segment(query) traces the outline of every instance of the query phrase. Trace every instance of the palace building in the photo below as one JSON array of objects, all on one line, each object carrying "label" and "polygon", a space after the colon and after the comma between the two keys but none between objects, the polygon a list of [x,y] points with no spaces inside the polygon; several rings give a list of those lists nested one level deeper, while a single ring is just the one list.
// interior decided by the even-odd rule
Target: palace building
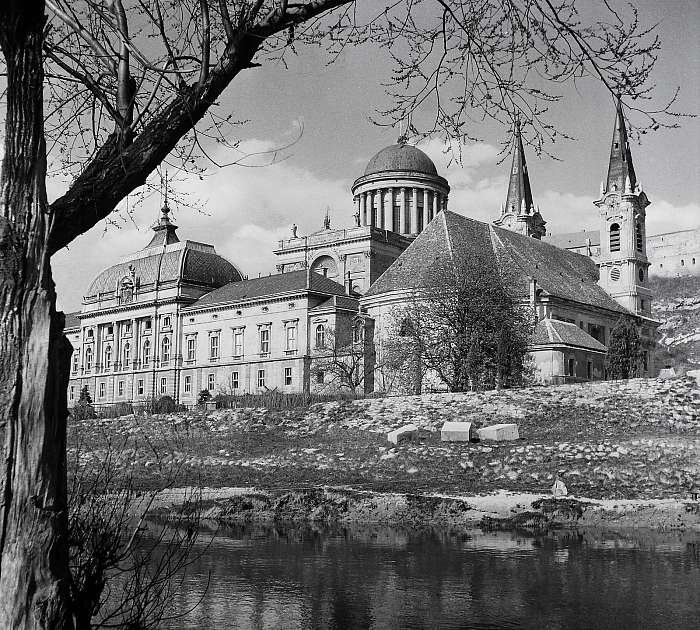
[{"label": "palace building", "polygon": [[301,236],[293,225],[290,238],[280,241],[274,251],[279,261],[276,274],[247,280],[233,264],[217,254],[213,245],[179,239],[166,203],[149,244],[98,274],[85,293],[81,312],[66,315],[66,333],[73,347],[68,403],[73,405],[85,385],[97,405],[145,400],[166,395],[185,405],[194,404],[200,391],[238,393],[277,390],[290,393],[326,390],[332,383],[317,365],[334,339],[362,339],[366,391],[390,389],[384,375],[373,372],[384,342],[396,329],[399,310],[435,263],[474,265],[486,255],[497,267],[506,266],[516,294],[534,309],[538,319],[530,350],[542,382],[584,381],[604,378],[604,360],[612,329],[622,316],[634,319],[644,342],[644,371],[651,375],[657,323],[651,316],[645,219],[649,201],[639,185],[632,161],[622,107],[618,104],[606,178],[601,187],[596,220],[584,242],[579,236],[547,237],[544,216],[534,202],[520,130],[516,130],[507,200],[491,225],[448,210],[449,185],[426,154],[402,141],[379,151],[353,185],[354,225],[333,229],[327,213],[320,231]]}]

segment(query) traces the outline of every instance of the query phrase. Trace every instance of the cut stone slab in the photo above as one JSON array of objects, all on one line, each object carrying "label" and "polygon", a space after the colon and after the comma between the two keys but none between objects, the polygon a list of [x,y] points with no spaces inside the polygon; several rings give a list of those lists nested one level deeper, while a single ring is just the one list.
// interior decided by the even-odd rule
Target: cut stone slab
[{"label": "cut stone slab", "polygon": [[674,368],[664,368],[659,371],[659,375],[657,376],[661,379],[665,379],[664,380],[676,377],[676,372]]},{"label": "cut stone slab", "polygon": [[506,441],[519,439],[518,428],[516,424],[497,424],[478,429],[478,435],[481,440]]},{"label": "cut stone slab", "polygon": [[418,428],[416,425],[411,423],[392,431],[387,434],[388,441],[394,444],[398,444],[403,441],[413,440],[417,436]]},{"label": "cut stone slab", "polygon": [[468,422],[461,422],[449,421],[444,423],[443,427],[441,429],[441,441],[450,442],[467,442],[471,439],[472,423]]}]

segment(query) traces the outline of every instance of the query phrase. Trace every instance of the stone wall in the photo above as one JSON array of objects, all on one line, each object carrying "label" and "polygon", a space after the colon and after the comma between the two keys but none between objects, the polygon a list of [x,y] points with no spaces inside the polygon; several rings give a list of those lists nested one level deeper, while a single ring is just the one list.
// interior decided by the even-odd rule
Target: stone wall
[{"label": "stone wall", "polygon": [[647,252],[648,258],[651,263],[650,274],[654,276],[665,277],[688,276],[700,276],[700,228],[670,233],[647,237]]}]

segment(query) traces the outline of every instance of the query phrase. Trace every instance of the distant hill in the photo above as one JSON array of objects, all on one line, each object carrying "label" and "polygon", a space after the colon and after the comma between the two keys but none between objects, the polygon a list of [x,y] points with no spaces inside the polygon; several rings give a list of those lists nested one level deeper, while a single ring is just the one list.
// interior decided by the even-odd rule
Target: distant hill
[{"label": "distant hill", "polygon": [[679,374],[688,369],[700,369],[700,277],[696,276],[671,278],[650,278],[649,285],[654,292],[653,313],[654,317],[663,322],[659,330],[659,350],[657,354],[657,366],[661,368],[666,367],[674,367]]}]

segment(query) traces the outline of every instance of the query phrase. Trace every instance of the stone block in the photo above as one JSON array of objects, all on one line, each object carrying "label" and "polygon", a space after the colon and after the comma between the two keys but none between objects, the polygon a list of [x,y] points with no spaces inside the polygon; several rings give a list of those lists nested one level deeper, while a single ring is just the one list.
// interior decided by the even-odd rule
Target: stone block
[{"label": "stone block", "polygon": [[209,401],[205,403],[205,407],[206,411],[215,411],[217,407],[216,406],[216,402],[212,401]]},{"label": "stone block", "polygon": [[506,441],[519,439],[518,428],[516,424],[497,424],[478,429],[478,435],[481,440]]},{"label": "stone block", "polygon": [[676,377],[676,372],[674,368],[664,368],[659,371],[659,378],[664,380]]},{"label": "stone block", "polygon": [[417,436],[418,428],[416,425],[411,423],[387,433],[387,440],[394,444],[398,444],[403,441],[413,440]]},{"label": "stone block", "polygon": [[441,441],[450,442],[467,442],[471,439],[472,423],[468,422],[445,422],[441,430]]}]

